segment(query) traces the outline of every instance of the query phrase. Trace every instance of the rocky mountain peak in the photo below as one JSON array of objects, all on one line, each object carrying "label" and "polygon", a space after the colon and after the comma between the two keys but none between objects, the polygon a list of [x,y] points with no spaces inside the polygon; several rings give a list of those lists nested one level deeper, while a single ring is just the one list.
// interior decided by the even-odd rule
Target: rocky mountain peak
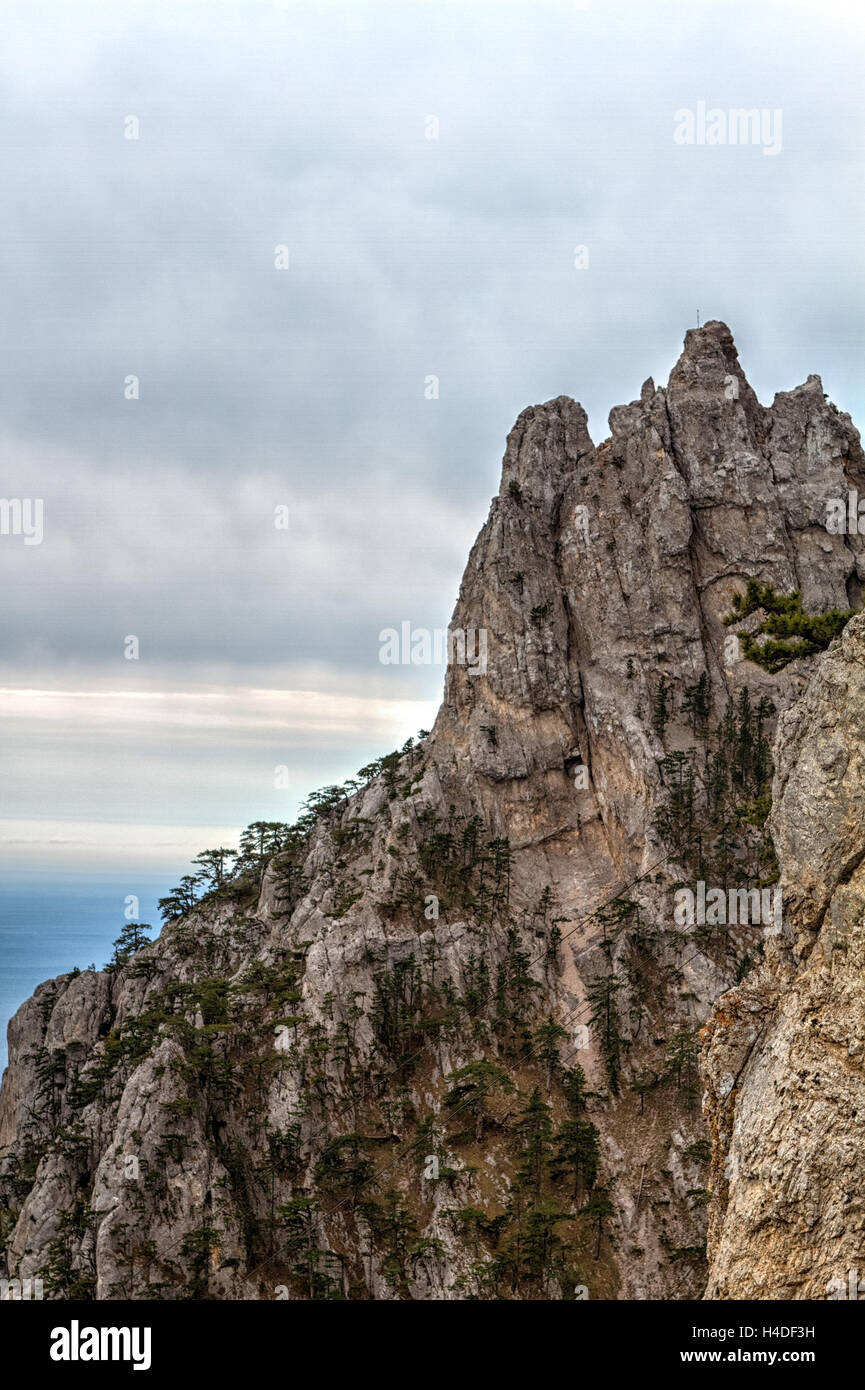
[{"label": "rocky mountain peak", "polygon": [[[757,1032],[746,1022],[727,1048],[722,995],[749,1017],[751,989],[771,1016],[833,896],[859,870],[854,793],[844,791],[818,846],[801,820],[818,814],[790,767],[791,748],[842,779],[858,724],[847,707],[857,626],[843,627],[861,595],[865,558],[859,533],[826,529],[827,503],[865,485],[865,462],[853,422],[825,399],[817,376],[762,407],[745,378],[728,326],[714,321],[691,331],[665,388],[646,380],[637,400],[609,412],[610,438],[593,444],[582,407],[565,395],[523,411],[507,438],[500,488],[469,557],[454,614],[443,702],[431,733],[318,797],[305,819],[241,860],[236,876],[172,910],[160,938],[108,971],[64,976],[41,987],[10,1024],[10,1063],[0,1094],[7,1270],[22,1277],[49,1269],[54,1295],[272,1297],[278,1285],[297,1297],[573,1297],[688,1298],[726,1290],[748,1220],[730,1200],[723,1166],[738,1122],[737,1087]],[[778,941],[754,923],[677,917],[677,891],[771,890],[780,883],[791,904]],[[705,1031],[706,1115],[700,1110],[699,1031]],[[526,1230],[548,1235],[526,1256]]]}]

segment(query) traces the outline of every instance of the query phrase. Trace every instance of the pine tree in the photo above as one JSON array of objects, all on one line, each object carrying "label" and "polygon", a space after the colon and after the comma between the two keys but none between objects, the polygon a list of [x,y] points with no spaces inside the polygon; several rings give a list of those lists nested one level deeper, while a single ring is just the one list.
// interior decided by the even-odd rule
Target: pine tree
[{"label": "pine tree", "polygon": [[620,1022],[616,1002],[616,996],[622,984],[612,971],[605,975],[596,977],[588,987],[587,998],[592,1008],[591,1025],[599,1032],[601,1052],[611,1092],[618,1095],[621,1069],[620,1059],[621,1037],[619,1026]]},{"label": "pine tree", "polygon": [[113,944],[114,952],[111,963],[112,967],[119,968],[125,965],[136,952],[146,945],[151,944],[151,939],[148,934],[152,929],[150,925],[145,923],[138,923],[133,921],[126,924]]},{"label": "pine tree", "polygon": [[726,759],[723,752],[719,749],[710,758],[707,782],[707,790],[709,798],[711,814],[716,816],[727,792],[728,786],[728,773]]},{"label": "pine tree", "polygon": [[367,1156],[364,1146],[367,1142],[362,1134],[350,1133],[331,1140],[325,1146],[315,1168],[316,1183],[322,1188],[337,1195],[347,1195],[355,1209],[362,1194],[374,1179],[375,1173],[374,1166]]},{"label": "pine tree", "polygon": [[665,728],[670,716],[670,707],[669,702],[672,686],[663,673],[653,701],[652,723],[658,736],[663,741]]},{"label": "pine tree", "polygon": [[[303,1283],[309,1299],[314,1299],[322,1289],[322,1278],[319,1272],[320,1259],[325,1253],[318,1248],[316,1229],[319,1208],[316,1199],[304,1192],[278,1208],[283,1234],[283,1244],[291,1264],[292,1274]],[[329,1276],[324,1276],[325,1287],[330,1283]]]},{"label": "pine tree", "polygon": [[708,673],[704,671],[696,684],[685,687],[682,708],[682,712],[691,715],[692,727],[692,732],[699,737],[705,737],[710,713],[710,689]]},{"label": "pine tree", "polygon": [[551,1174],[555,1177],[573,1175],[573,1200],[580,1206],[583,1194],[594,1186],[597,1176],[599,1164],[599,1132],[596,1126],[588,1120],[576,1118],[565,1121],[554,1136],[555,1150],[551,1165]]},{"label": "pine tree", "polygon": [[281,822],[256,821],[249,826],[242,833],[240,839],[240,853],[238,857],[238,867],[244,868],[248,866],[254,868],[261,884],[268,861],[282,849],[290,835],[291,827]]},{"label": "pine tree", "polygon": [[735,709],[732,699],[729,698],[724,715],[718,730],[718,743],[732,755],[736,743],[737,731]]},{"label": "pine tree", "polygon": [[683,1030],[674,1034],[668,1044],[666,1059],[666,1075],[675,1080],[677,1089],[684,1095],[688,1109],[692,1109],[698,1086],[698,1049],[695,1035],[687,1030]]},{"label": "pine tree", "polygon": [[550,1152],[552,1132],[551,1107],[542,1100],[539,1088],[535,1086],[526,1106],[515,1123],[514,1129],[521,1143],[521,1159],[517,1175],[517,1182],[536,1194],[540,1193],[542,1181]]},{"label": "pine tree", "polygon": [[584,1216],[596,1223],[597,1237],[594,1258],[599,1260],[605,1223],[615,1212],[615,1208],[609,1197],[609,1188],[598,1188],[592,1195],[582,1210]]},{"label": "pine tree", "polygon": [[220,889],[224,886],[228,879],[230,871],[230,863],[237,858],[237,852],[232,849],[224,847],[202,851],[191,861],[200,868],[194,878],[204,885],[207,892]]},{"label": "pine tree", "polygon": [[482,1140],[485,1126],[489,1119],[488,1102],[494,1091],[513,1092],[515,1087],[507,1073],[487,1060],[470,1063],[454,1072],[449,1079],[454,1083],[443,1100],[448,1109],[467,1109],[475,1120],[475,1138],[478,1143]]},{"label": "pine tree", "polygon": [[585,1111],[588,1095],[586,1079],[584,1070],[578,1063],[563,1073],[562,1086],[571,1115],[579,1116]]},{"label": "pine tree", "polygon": [[564,1249],[563,1242],[555,1230],[557,1224],[567,1219],[567,1214],[560,1211],[554,1202],[548,1199],[536,1201],[528,1213],[522,1238],[522,1260],[529,1277],[539,1280],[546,1287],[552,1266]]},{"label": "pine tree", "polygon": [[747,787],[753,759],[753,732],[749,690],[745,686],[740,693],[737,710],[736,745],[735,767],[739,784],[743,788]]},{"label": "pine tree", "polygon": [[160,913],[165,921],[173,921],[185,915],[194,908],[198,900],[197,890],[198,884],[198,876],[184,875],[181,879],[180,884],[166,896],[160,899],[158,905]]},{"label": "pine tree", "polygon": [[544,1069],[547,1090],[549,1091],[552,1079],[560,1074],[562,1066],[558,1048],[559,1042],[568,1039],[567,1031],[549,1015],[547,1021],[535,1030],[534,1038],[537,1059]]}]

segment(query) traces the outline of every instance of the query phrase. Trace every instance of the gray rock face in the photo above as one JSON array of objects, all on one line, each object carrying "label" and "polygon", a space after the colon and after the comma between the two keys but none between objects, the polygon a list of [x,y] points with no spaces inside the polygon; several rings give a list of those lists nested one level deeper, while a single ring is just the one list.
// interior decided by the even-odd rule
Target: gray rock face
[{"label": "gray rock face", "polygon": [[[865,617],[856,617],[824,657],[803,698],[780,720],[772,827],[779,853],[789,932],[773,944],[762,967],[739,988],[724,996],[705,1031],[706,1112],[715,1138],[716,1199],[711,1216],[710,1247],[712,1262],[707,1298],[820,1299],[850,1296],[850,1270],[861,1276],[865,1215],[865,1150],[861,1132],[865,1106],[865,867]],[[722,1083],[731,1075],[736,1083],[730,1090]]]},{"label": "gray rock face", "polygon": [[[865,487],[865,462],[853,423],[825,399],[818,377],[762,406],[747,383],[725,324],[690,331],[666,389],[645,382],[639,400],[610,412],[610,438],[594,447],[581,406],[565,396],[522,412],[507,441],[500,491],[470,555],[451,627],[467,641],[450,665],[434,731],[328,807],[300,841],[207,898],[118,971],[61,978],[41,987],[9,1025],[10,1061],[0,1092],[7,1270],[23,1278],[46,1270],[50,1296],[463,1298],[546,1297],[697,1298],[704,1292],[708,1139],[715,1141],[709,1288],[723,1298],[742,1276],[751,1213],[722,1215],[723,1155],[739,1123],[745,1145],[771,1107],[763,1092],[746,1112],[742,1084],[770,1037],[784,1038],[789,983],[809,969],[831,905],[847,903],[859,870],[852,723],[829,713],[832,698],[845,710],[859,690],[846,657],[860,630],[854,622],[826,657],[799,658],[774,675],[740,659],[723,618],[750,578],[801,594],[809,613],[858,604],[865,570],[861,538],[827,533],[826,502]],[[728,948],[675,922],[673,888],[700,875],[669,811],[679,755],[708,790],[710,732],[745,689],[781,713],[772,826],[797,944],[770,942],[757,971],[740,934]],[[600,1167],[594,1184],[557,1175],[549,1138],[529,1162],[526,1107],[535,1087],[559,1135],[570,1119],[597,1127]],[[750,830],[724,872],[759,877],[761,813],[750,805]],[[689,1041],[708,1020],[706,1117],[700,1113]],[[827,993],[810,1044],[844,1027]],[[578,1063],[592,1095],[573,1110],[566,1075]],[[818,759],[823,790],[802,791],[799,761]],[[557,1215],[539,1256],[524,1254],[550,1207]],[[800,1180],[788,1134],[781,1168],[791,1194]],[[823,1066],[821,1103],[841,1097],[841,1077]],[[855,991],[853,939],[835,981]],[[486,1062],[483,1100],[459,1069]],[[684,693],[700,685],[706,715],[689,708]],[[559,1022],[552,1058],[539,1029]],[[829,1221],[832,1202],[806,1197]],[[727,1073],[740,1079],[719,1097]]]}]

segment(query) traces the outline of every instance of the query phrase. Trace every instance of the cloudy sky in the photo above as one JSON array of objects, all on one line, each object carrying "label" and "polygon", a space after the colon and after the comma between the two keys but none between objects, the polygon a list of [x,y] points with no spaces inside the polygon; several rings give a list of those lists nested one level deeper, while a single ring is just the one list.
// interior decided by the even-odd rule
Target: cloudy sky
[{"label": "cloudy sky", "polygon": [[[267,3],[263,0],[81,4],[0,2],[0,154],[3,188],[0,407],[0,495],[44,500],[44,540],[0,535],[1,864],[27,870],[181,870],[188,857],[257,818],[290,818],[311,788],[343,778],[433,720],[443,669],[379,664],[379,631],[405,620],[430,630],[447,626],[467,552],[496,490],[505,436],[522,407],[566,392],[583,402],[598,440],[612,405],[635,398],[646,375],[664,380],[698,314],[727,320],[761,401],[819,371],[833,400],[863,421],[863,23],[860,3],[491,2]],[[677,143],[675,114],[705,105],[780,113],[780,148]],[[138,637],[139,660],[125,659],[127,637]]]}]

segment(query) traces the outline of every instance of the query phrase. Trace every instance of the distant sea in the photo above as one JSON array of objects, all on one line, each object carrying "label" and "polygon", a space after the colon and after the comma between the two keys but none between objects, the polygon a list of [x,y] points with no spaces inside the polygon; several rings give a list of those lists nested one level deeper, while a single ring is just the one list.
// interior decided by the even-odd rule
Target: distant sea
[{"label": "distant sea", "polygon": [[139,921],[152,924],[155,938],[161,925],[156,903],[174,887],[178,877],[141,876],[137,880],[127,873],[82,875],[59,874],[5,875],[0,881],[0,1070],[7,1065],[6,1029],[8,1021],[41,981],[72,970],[77,965],[82,970],[93,962],[99,969],[110,959],[113,943],[125,924],[125,899],[130,893],[139,896]]}]

